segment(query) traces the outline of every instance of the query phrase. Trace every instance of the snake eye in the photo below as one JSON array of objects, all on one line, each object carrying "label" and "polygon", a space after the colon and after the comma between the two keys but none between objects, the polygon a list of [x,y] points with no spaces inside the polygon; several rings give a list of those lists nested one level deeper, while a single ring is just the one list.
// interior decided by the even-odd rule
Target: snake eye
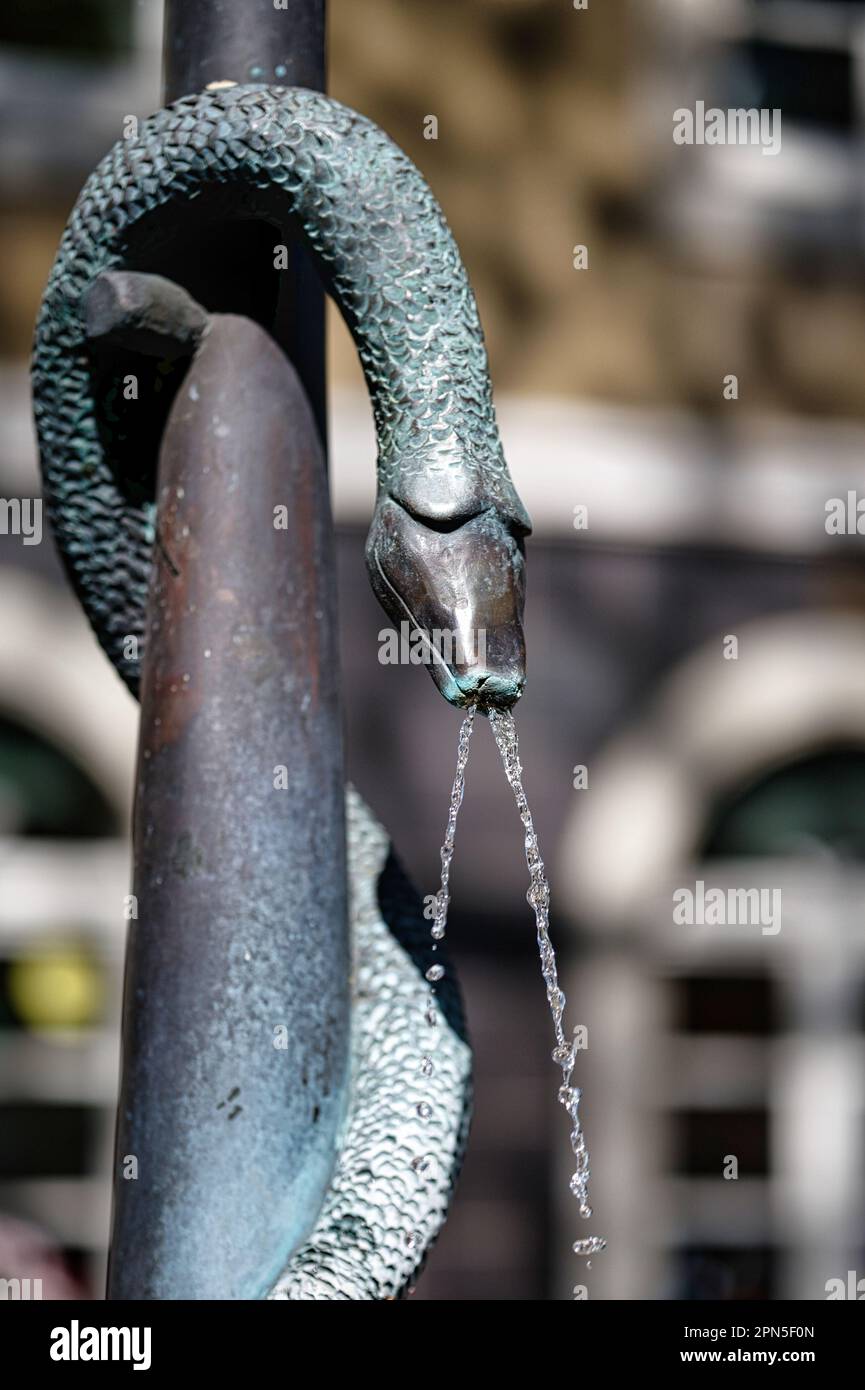
[{"label": "snake eye", "polygon": [[398,501],[391,496],[390,501],[420,526],[430,531],[442,534],[453,534],[485,513],[489,513],[497,519],[514,544],[517,552],[525,558],[525,536],[530,532],[519,518],[507,514],[503,515],[496,509],[487,504],[469,505],[457,510],[450,516],[442,517],[428,514],[402,500]]},{"label": "snake eye", "polygon": [[444,534],[452,533],[460,529],[481,514],[484,508],[478,507],[461,511],[449,516],[433,516],[421,513],[407,504],[403,501],[397,502],[391,498],[413,521],[429,530]]}]

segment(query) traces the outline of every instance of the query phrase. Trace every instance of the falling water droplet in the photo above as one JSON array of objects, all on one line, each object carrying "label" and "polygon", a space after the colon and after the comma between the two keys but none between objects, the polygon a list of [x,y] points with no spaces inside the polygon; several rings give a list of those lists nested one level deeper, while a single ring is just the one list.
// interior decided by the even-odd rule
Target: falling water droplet
[{"label": "falling water droplet", "polygon": [[[440,886],[436,897],[431,933],[434,951],[445,936],[449,898],[449,876],[454,847],[457,816],[463,799],[465,774],[471,734],[476,711],[471,706],[464,719],[459,733],[457,763],[450,799],[444,842],[440,851],[441,871]],[[437,1028],[440,1023],[434,997],[425,1002],[424,1021],[429,1028]],[[436,962],[425,971],[425,979],[433,985],[444,979],[445,968]],[[422,1076],[429,1077],[434,1074],[434,1064],[431,1057],[425,1055],[419,1064]],[[432,1117],[432,1108],[424,1101],[416,1106],[417,1115],[425,1121]]]},{"label": "falling water droplet", "polygon": [[600,1237],[592,1237],[578,1240],[573,1243],[573,1250],[575,1254],[582,1256],[590,1256],[602,1252],[606,1247],[606,1240]]},{"label": "falling water droplet", "polygon": [[464,796],[465,776],[470,740],[474,724],[475,710],[473,706],[468,710],[461,726],[458,741],[457,764],[451,792],[445,835],[440,854],[441,869],[440,886],[435,898],[435,905],[431,933],[434,943],[440,940],[445,936],[449,901],[449,883],[451,862],[453,858],[457,818]]},{"label": "falling water droplet", "polygon": [[[517,734],[512,713],[493,709],[489,711],[490,723],[525,832],[525,851],[531,881],[527,896],[535,915],[541,967],[553,1024],[556,1044],[551,1058],[563,1071],[558,1096],[572,1120],[571,1143],[576,1159],[576,1170],[570,1180],[570,1190],[578,1202],[581,1217],[592,1216],[587,1196],[590,1173],[589,1158],[579,1118],[580,1090],[570,1085],[576,1059],[576,1044],[566,1039],[562,1020],[566,997],[559,987],[555,951],[549,935],[549,886],[523,784]],[[589,1237],[574,1244],[575,1253],[586,1254],[597,1253],[605,1248],[606,1242],[602,1237]]]}]

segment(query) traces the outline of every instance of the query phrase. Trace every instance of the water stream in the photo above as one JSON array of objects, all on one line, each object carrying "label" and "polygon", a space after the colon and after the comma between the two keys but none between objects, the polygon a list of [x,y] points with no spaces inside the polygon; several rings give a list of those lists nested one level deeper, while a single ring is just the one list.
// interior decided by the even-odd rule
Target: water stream
[{"label": "water stream", "polygon": [[[490,710],[489,720],[525,832],[525,852],[530,881],[527,899],[535,915],[541,966],[556,1041],[551,1057],[563,1074],[557,1096],[570,1118],[571,1129],[570,1138],[575,1160],[575,1170],[570,1180],[570,1189],[577,1201],[580,1217],[588,1219],[592,1214],[588,1192],[590,1173],[589,1155],[579,1116],[581,1089],[572,1085],[577,1049],[575,1041],[567,1038],[564,1028],[565,995],[559,986],[555,951],[549,935],[549,912],[550,890],[523,784],[517,733],[512,713]],[[476,712],[473,706],[468,710],[459,733],[457,764],[451,795],[444,841],[441,850],[441,879],[434,903],[431,933],[434,951],[446,934],[451,861],[453,857],[457,817],[463,798],[470,740]],[[578,1256],[589,1257],[605,1249],[606,1239],[590,1235],[574,1241],[573,1250]],[[432,995],[445,970],[441,965],[433,964],[426,973]],[[420,1061],[423,1075],[432,1075],[434,1059],[426,1054]],[[426,1016],[428,1025],[435,1020],[435,1010],[429,1007]],[[422,1104],[418,1108],[418,1114],[430,1109]],[[574,1296],[581,1296],[578,1285]]]}]

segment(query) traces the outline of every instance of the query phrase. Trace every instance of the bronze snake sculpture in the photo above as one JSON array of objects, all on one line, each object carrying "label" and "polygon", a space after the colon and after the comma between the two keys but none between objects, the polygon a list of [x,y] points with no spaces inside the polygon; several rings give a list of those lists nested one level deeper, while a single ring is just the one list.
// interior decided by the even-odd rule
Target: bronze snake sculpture
[{"label": "bronze snake sculpture", "polygon": [[[366,547],[373,589],[394,622],[455,632],[471,652],[473,633],[485,633],[484,657],[432,662],[431,675],[450,702],[510,706],[520,695],[524,681],[522,539],[531,525],[510,480],[496,426],[482,329],[459,251],[430,190],[411,161],[369,120],[317,92],[256,86],[229,86],[182,99],[143,122],[135,139],[119,140],[88,180],[73,210],[47,287],[37,329],[33,365],[34,405],[48,509],[63,558],[97,637],[130,690],[137,692],[144,639],[144,616],[156,521],[152,480],[115,457],[106,406],[94,371],[87,312],[96,283],[110,271],[147,272],[167,236],[203,234],[216,216],[255,219],[298,228],[353,335],[370,393],[378,441],[378,499]],[[418,1055],[407,1010],[418,1010],[422,981],[413,960],[429,927],[401,894],[402,934],[382,906],[387,840],[358,798],[349,794],[354,949],[364,987],[354,998],[354,1075],[348,1125],[333,1184],[315,1232],[270,1291],[275,1298],[389,1298],[404,1291],[443,1218],[465,1131],[469,1062],[454,1000],[440,996],[446,1061],[431,1082],[442,1125],[426,1139],[441,1160],[420,1191],[405,1182],[400,1156],[406,1143],[393,1114],[402,1104],[412,1125],[409,1069]]]}]

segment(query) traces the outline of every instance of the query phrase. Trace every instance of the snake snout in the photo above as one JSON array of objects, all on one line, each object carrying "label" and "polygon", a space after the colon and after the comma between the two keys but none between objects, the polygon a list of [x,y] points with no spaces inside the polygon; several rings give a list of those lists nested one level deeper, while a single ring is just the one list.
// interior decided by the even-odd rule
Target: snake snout
[{"label": "snake snout", "polygon": [[461,705],[477,704],[482,708],[508,709],[512,707],[522,695],[525,682],[524,672],[515,669],[509,672],[496,672],[479,667],[458,678],[456,683],[462,698],[451,701]]},{"label": "snake snout", "polygon": [[522,551],[509,526],[491,506],[452,529],[442,529],[440,524],[428,525],[387,496],[377,506],[367,544],[367,561],[373,589],[398,631],[409,639],[397,644],[398,659],[427,665],[439,690],[453,705],[510,708],[521,696],[525,681],[525,645],[523,632],[524,566]]}]

